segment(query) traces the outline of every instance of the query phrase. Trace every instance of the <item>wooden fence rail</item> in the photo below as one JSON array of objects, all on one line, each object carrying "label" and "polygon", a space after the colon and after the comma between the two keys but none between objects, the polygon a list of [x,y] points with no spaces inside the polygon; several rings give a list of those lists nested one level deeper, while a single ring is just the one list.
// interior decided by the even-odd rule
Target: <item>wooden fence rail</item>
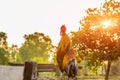
[{"label": "wooden fence rail", "polygon": [[[38,64],[35,62],[26,62],[23,64],[18,64],[10,63],[11,66],[24,66],[23,76],[23,80],[37,80],[38,76],[38,73],[41,72],[56,72],[57,66],[53,64]],[[80,66],[77,67],[80,69],[82,69],[82,67]]]}]

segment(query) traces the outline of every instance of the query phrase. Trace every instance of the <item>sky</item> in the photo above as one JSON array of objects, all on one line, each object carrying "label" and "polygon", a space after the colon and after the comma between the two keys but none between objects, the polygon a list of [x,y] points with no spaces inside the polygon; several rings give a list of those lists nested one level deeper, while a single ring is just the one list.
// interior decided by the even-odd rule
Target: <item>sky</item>
[{"label": "sky", "polygon": [[23,36],[26,34],[33,34],[34,32],[38,32],[43,33],[51,38],[53,45],[57,45],[60,39],[60,35],[59,33],[61,25],[66,25],[67,29],[67,33],[69,33],[72,31],[77,31],[80,26],[79,20],[80,21],[85,15],[85,11],[87,8],[91,8],[100,7],[100,5],[106,0],[0,0],[0,32],[4,32],[7,34],[8,38],[7,37],[8,44],[10,47],[13,43],[14,44],[18,45],[19,48],[24,41],[24,40]]}]

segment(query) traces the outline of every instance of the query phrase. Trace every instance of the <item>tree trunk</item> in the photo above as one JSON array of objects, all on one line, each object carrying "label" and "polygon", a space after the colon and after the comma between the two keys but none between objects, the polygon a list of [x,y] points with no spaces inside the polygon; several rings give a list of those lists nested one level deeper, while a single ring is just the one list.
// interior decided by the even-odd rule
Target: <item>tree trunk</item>
[{"label": "tree trunk", "polygon": [[84,75],[87,76],[87,61],[86,57],[84,57],[84,61],[83,72]]},{"label": "tree trunk", "polygon": [[108,80],[109,78],[109,74],[111,65],[111,61],[109,59],[108,61],[107,68],[105,76],[105,80]]}]

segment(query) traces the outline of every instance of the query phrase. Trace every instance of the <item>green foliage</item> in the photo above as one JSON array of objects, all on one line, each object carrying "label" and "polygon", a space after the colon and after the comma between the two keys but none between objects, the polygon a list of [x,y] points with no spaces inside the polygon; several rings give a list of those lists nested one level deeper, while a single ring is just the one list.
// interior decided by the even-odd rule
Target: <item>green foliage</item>
[{"label": "green foliage", "polygon": [[53,46],[52,47],[51,39],[47,36],[46,36],[42,33],[35,32],[34,34],[25,35],[24,37],[25,41],[19,51],[20,51],[21,59],[22,57],[23,62],[28,61],[33,61],[31,60],[36,61],[39,63],[41,62],[41,63],[45,62],[49,62],[48,61],[49,54],[48,54],[51,50]]},{"label": "green foliage", "polygon": [[22,64],[23,63],[22,59],[20,55],[20,53],[15,53],[17,54],[16,57],[15,63]]},{"label": "green foliage", "polygon": [[46,64],[44,63],[49,61],[48,60],[43,58],[44,57],[34,57],[30,60],[35,61],[37,61],[38,64]]},{"label": "green foliage", "polygon": [[12,45],[12,46],[8,48],[9,54],[9,62],[12,63],[22,63],[22,60],[20,55],[18,46],[16,45]]},{"label": "green foliage", "polygon": [[0,48],[0,65],[7,65],[9,61],[8,58],[8,52],[6,51],[4,50],[6,49]]},{"label": "green foliage", "polygon": [[7,36],[6,33],[2,32],[0,32],[0,64],[3,65],[7,65],[9,61],[8,59],[8,55],[7,48],[8,48],[6,38],[7,40]]},{"label": "green foliage", "polygon": [[3,32],[0,32],[0,47],[7,49],[8,45],[6,39],[7,41],[7,34]]}]

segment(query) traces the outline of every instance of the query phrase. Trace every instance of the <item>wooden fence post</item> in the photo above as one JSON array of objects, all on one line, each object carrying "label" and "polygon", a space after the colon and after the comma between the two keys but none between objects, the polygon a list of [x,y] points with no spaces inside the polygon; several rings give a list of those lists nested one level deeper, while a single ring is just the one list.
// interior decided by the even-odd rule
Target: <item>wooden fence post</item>
[{"label": "wooden fence post", "polygon": [[24,67],[23,80],[37,80],[37,63],[35,62],[25,62]]}]

